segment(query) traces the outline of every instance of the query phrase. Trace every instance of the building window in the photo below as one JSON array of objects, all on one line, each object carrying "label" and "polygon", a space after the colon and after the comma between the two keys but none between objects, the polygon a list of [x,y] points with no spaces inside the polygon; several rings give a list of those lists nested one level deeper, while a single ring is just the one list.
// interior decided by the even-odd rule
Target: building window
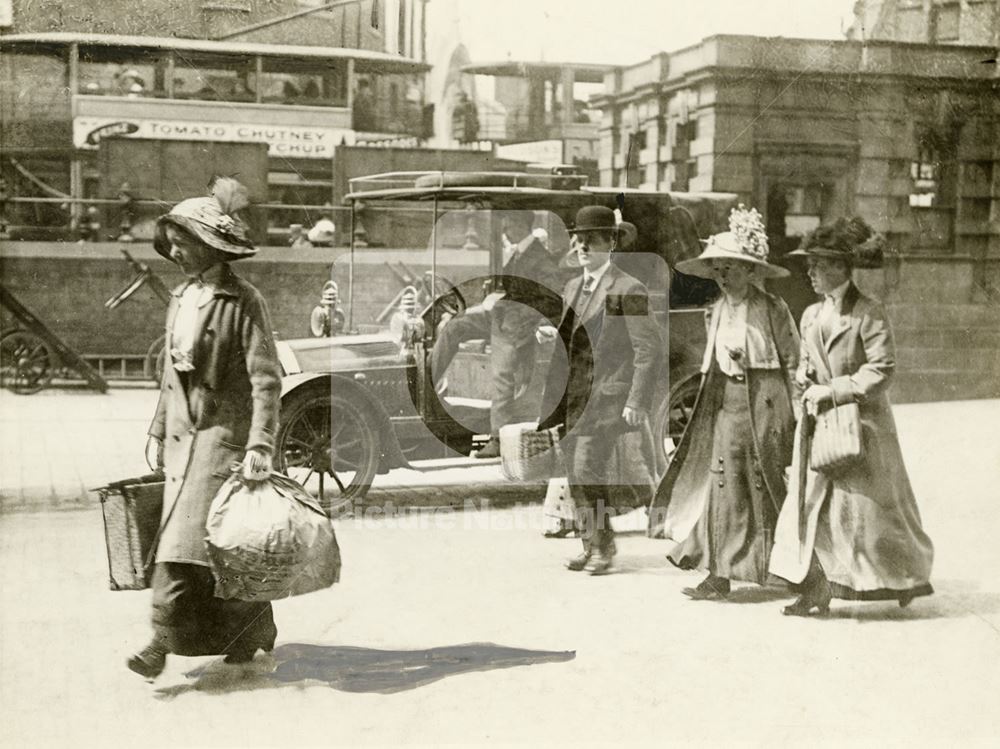
[{"label": "building window", "polygon": [[407,44],[407,25],[406,0],[399,0],[398,13],[397,46],[397,53],[401,55],[408,55]]},{"label": "building window", "polygon": [[926,143],[919,148],[917,159],[911,163],[911,178],[913,182],[913,191],[909,197],[910,207],[933,207],[939,204],[939,191],[940,159],[936,149]]},{"label": "building window", "polygon": [[380,4],[379,0],[372,0],[370,22],[371,27],[376,30],[380,28],[381,12]]},{"label": "building window", "polygon": [[786,187],[784,191],[784,198],[785,212],[784,216],[785,228],[785,236],[791,237],[805,235],[819,226],[823,215],[824,189],[823,184],[814,184]]},{"label": "building window", "polygon": [[955,42],[960,40],[960,6],[958,2],[941,5],[936,5],[931,9],[930,24],[930,40],[935,43]]}]

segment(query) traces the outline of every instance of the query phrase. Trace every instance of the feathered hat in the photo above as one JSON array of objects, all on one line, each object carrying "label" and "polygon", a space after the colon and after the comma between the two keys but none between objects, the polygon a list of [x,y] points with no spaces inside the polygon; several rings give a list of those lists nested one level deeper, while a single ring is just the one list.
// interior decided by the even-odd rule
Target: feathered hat
[{"label": "feathered hat", "polygon": [[185,199],[174,206],[170,212],[160,217],[157,221],[153,242],[154,247],[159,254],[170,260],[170,243],[166,235],[166,226],[173,225],[189,232],[208,246],[238,258],[248,257],[258,252],[247,236],[246,226],[237,213],[249,205],[248,189],[233,177],[215,177],[209,186],[210,196]]},{"label": "feathered hat", "polygon": [[859,268],[880,268],[883,263],[885,247],[885,236],[877,233],[860,217],[840,218],[833,222],[819,227],[804,237],[799,248],[788,254],[788,257],[824,257],[842,259]]},{"label": "feathered hat", "polygon": [[735,260],[749,263],[757,269],[758,276],[765,278],[777,278],[789,275],[788,269],[768,263],[769,249],[766,231],[760,214],[755,208],[747,209],[742,203],[732,210],[729,219],[730,231],[712,235],[706,242],[706,247],[698,257],[678,262],[675,269],[683,273],[709,279],[714,279],[711,260]]}]

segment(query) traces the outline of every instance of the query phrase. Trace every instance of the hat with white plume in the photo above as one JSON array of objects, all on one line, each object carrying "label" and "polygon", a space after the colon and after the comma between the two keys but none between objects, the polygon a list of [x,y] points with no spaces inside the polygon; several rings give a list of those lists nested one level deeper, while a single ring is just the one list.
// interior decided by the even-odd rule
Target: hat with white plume
[{"label": "hat with white plume", "polygon": [[166,258],[170,259],[170,243],[166,235],[166,226],[174,225],[190,233],[206,245],[238,258],[251,256],[257,252],[247,235],[246,225],[237,213],[249,205],[248,189],[233,177],[216,176],[209,185],[210,196],[185,199],[174,206],[169,213],[158,218],[153,244],[157,252]]}]

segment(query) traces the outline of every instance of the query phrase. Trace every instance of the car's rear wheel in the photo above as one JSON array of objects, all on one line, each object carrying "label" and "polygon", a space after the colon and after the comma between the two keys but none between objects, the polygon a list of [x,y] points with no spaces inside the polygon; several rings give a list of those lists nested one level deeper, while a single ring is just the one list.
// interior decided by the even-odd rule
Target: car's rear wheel
[{"label": "car's rear wheel", "polygon": [[655,435],[657,449],[660,450],[665,465],[669,462],[692,415],[699,391],[701,379],[700,373],[688,377],[672,387],[668,398],[663,402],[657,415]]},{"label": "car's rear wheel", "polygon": [[277,468],[316,493],[324,509],[329,513],[336,513],[341,505],[364,497],[371,485],[378,468],[381,455],[380,435],[371,424],[373,420],[365,407],[343,395],[314,389],[291,394],[282,404],[281,422],[276,439],[276,458]]}]

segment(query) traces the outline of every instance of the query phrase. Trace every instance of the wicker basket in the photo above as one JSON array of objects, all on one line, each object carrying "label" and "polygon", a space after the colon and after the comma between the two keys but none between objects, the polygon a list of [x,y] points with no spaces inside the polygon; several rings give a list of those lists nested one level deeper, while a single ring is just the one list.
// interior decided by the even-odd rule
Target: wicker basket
[{"label": "wicker basket", "polygon": [[162,474],[154,474],[116,482],[95,490],[100,496],[108,561],[109,581],[111,590],[141,590],[149,587],[151,570],[147,565],[151,558],[160,522],[163,500],[164,481]]},{"label": "wicker basket", "polygon": [[556,428],[538,431],[536,422],[528,422],[503,426],[499,431],[502,472],[507,479],[518,481],[531,481],[563,475],[563,456]]}]

